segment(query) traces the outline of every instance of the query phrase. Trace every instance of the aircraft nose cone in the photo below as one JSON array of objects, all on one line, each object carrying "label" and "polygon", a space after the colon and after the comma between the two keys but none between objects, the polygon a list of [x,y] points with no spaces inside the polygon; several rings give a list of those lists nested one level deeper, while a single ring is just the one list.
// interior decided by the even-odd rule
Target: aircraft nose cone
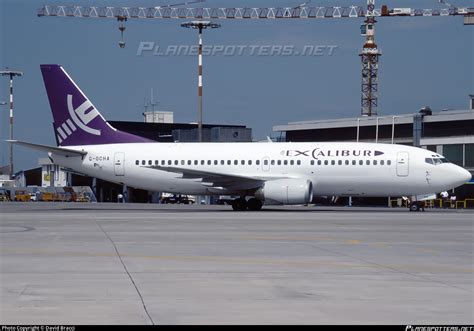
[{"label": "aircraft nose cone", "polygon": [[454,171],[452,172],[453,180],[455,180],[458,185],[462,185],[470,181],[472,177],[471,173],[465,169],[459,166],[455,166],[455,169],[453,169]]},{"label": "aircraft nose cone", "polygon": [[465,183],[469,182],[472,178],[472,177],[471,173],[463,168],[462,167],[461,175],[463,179],[464,183]]}]

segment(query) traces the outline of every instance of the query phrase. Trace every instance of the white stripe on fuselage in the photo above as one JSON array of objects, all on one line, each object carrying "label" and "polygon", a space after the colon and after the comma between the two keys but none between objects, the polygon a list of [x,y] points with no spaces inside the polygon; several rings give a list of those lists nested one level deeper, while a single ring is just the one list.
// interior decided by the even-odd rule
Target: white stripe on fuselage
[{"label": "white stripe on fuselage", "polygon": [[[88,154],[83,158],[66,158],[53,155],[54,161],[60,165],[91,176],[114,182],[119,182],[132,187],[155,191],[173,192],[188,194],[211,194],[199,179],[183,179],[181,174],[147,168],[150,160],[154,166],[156,161],[166,161],[165,167],[170,159],[174,167],[264,179],[272,177],[297,178],[310,179],[313,183],[315,196],[320,195],[349,196],[396,196],[429,194],[455,187],[448,174],[457,166],[451,164],[429,165],[424,159],[434,153],[422,149],[400,145],[357,143],[165,143],[136,143],[134,144],[119,144],[76,146],[69,146],[70,149],[86,150]],[[115,153],[123,153],[124,157],[123,175],[116,175]],[[397,164],[400,151],[408,153],[407,165]],[[265,159],[275,161],[275,164],[263,165]],[[193,164],[196,159],[199,165]],[[239,165],[233,164],[236,159]],[[231,159],[231,165],[226,164]],[[293,159],[294,165],[289,164]],[[205,164],[200,164],[203,159]],[[213,164],[216,159],[218,164]],[[322,164],[318,165],[320,159]],[[233,192],[222,192],[228,194]]]}]

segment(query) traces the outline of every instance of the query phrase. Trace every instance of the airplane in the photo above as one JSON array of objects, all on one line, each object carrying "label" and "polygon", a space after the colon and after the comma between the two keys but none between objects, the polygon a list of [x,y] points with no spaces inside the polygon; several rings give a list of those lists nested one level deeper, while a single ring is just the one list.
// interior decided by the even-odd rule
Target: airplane
[{"label": "airplane", "polygon": [[[52,162],[66,169],[90,176],[144,190],[193,195],[234,195],[240,197],[232,201],[232,208],[237,211],[259,211],[264,204],[299,205],[311,203],[314,196],[367,197],[392,197],[425,195],[452,189],[470,181],[472,175],[463,168],[451,163],[438,153],[415,147],[393,144],[338,142],[280,143],[261,142],[241,143],[160,143],[116,129],[110,125],[62,67],[55,64],[44,64],[41,69],[54,120],[53,125],[58,146],[50,146],[14,140],[9,142],[41,151],[47,152]],[[420,209],[420,204],[413,200],[409,210],[416,211]]]}]

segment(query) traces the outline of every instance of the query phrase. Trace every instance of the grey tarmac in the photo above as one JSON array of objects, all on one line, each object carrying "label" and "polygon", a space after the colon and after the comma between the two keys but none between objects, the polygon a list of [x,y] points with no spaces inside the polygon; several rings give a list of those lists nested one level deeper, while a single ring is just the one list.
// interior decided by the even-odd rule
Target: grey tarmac
[{"label": "grey tarmac", "polygon": [[229,206],[196,206],[135,204],[0,203],[0,324],[376,324],[474,324],[474,215],[472,211],[440,210],[412,213],[404,209],[329,207],[266,207],[260,212],[233,212]]}]

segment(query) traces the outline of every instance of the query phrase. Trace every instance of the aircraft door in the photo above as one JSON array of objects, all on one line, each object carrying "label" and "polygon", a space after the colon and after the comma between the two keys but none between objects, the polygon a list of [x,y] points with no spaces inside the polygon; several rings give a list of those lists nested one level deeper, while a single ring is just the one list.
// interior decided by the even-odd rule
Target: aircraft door
[{"label": "aircraft door", "polygon": [[397,155],[397,161],[396,165],[397,169],[397,176],[402,177],[407,177],[409,173],[409,153],[407,152],[399,152]]},{"label": "aircraft door", "polygon": [[121,152],[117,152],[119,153],[115,153],[114,160],[114,167],[115,175],[118,176],[124,176],[125,174],[125,154]]}]

